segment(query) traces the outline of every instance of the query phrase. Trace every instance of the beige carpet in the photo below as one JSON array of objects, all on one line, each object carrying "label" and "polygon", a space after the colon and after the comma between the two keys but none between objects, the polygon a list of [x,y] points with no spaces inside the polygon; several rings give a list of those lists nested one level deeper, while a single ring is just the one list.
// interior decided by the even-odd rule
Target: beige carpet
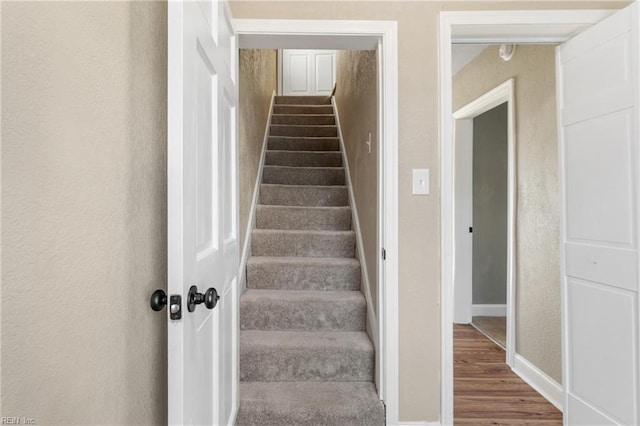
[{"label": "beige carpet", "polygon": [[246,289],[240,299],[240,335],[239,350],[240,366],[239,407],[235,426],[280,425],[312,426],[323,425],[352,425],[383,426],[385,422],[384,404],[378,398],[374,381],[375,349],[366,332],[367,304],[360,290],[361,265],[355,257],[356,235],[352,227],[346,175],[338,135],[337,120],[328,97],[276,97],[270,124],[254,230],[251,235],[251,256],[247,262]]},{"label": "beige carpet", "polygon": [[506,348],[506,317],[494,317],[478,316],[472,318],[472,325],[484,334],[491,338],[497,343],[504,348]]}]

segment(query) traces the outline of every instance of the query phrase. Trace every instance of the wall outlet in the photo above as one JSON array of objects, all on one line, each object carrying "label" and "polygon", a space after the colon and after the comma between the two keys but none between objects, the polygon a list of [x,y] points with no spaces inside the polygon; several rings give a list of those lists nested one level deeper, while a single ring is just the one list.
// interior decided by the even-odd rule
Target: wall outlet
[{"label": "wall outlet", "polygon": [[430,190],[429,177],[429,169],[413,169],[413,181],[412,185],[413,191],[412,190],[413,195],[428,195]]}]

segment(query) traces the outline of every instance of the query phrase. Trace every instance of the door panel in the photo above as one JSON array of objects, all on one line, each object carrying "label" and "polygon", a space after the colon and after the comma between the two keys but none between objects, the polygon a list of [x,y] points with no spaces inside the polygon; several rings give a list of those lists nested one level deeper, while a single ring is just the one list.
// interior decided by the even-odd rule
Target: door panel
[{"label": "door panel", "polygon": [[198,258],[205,257],[208,253],[217,249],[218,245],[218,225],[217,215],[219,204],[217,193],[219,185],[216,166],[218,162],[218,138],[214,138],[214,127],[218,126],[211,121],[217,116],[217,105],[213,100],[217,99],[217,78],[213,67],[202,49],[198,49],[197,62],[197,88],[196,93],[198,105],[196,159],[196,215],[197,242]]},{"label": "door panel", "polygon": [[328,53],[315,53],[315,90],[316,94],[330,94],[333,88],[335,81],[334,68],[335,70],[335,54],[332,52]]},{"label": "door panel", "polygon": [[293,53],[285,56],[285,64],[286,64],[284,73],[285,75],[285,94],[291,95],[294,94],[302,94],[306,95],[311,93],[310,82],[310,74],[308,66],[308,58],[306,54],[297,54]]},{"label": "door panel", "polygon": [[[572,124],[578,121],[598,116],[631,106],[633,102],[633,93],[628,90],[629,85],[633,83],[630,68],[633,53],[632,46],[631,33],[626,33],[602,43],[585,53],[575,56],[564,65],[566,73],[575,77],[566,81],[564,97],[572,103],[566,106],[563,119],[566,124]],[[600,90],[590,91],[580,90],[586,86],[598,87]],[[601,66],[609,63],[617,63],[623,66],[616,67]]]},{"label": "door panel", "polygon": [[634,147],[632,142],[633,108],[587,119],[567,126],[565,132],[565,166],[570,173],[566,173],[567,197],[566,203],[567,219],[567,238],[572,241],[579,240],[630,246],[634,239],[634,194],[634,167],[633,163]]},{"label": "door panel", "polygon": [[571,395],[568,396],[567,408],[565,409],[565,413],[571,413],[571,423],[565,420],[565,424],[580,425],[617,426],[617,423],[593,410],[593,408]]},{"label": "door panel", "polygon": [[[169,321],[168,340],[169,424],[229,424],[235,410],[237,370],[235,364],[237,345],[228,343],[236,340],[237,293],[228,289],[235,281],[238,270],[238,247],[235,234],[237,224],[236,209],[236,192],[235,109],[237,92],[232,73],[236,65],[235,38],[230,22],[230,13],[226,2],[201,0],[194,2],[168,2],[168,74],[168,280],[169,294],[182,296],[182,319]],[[196,305],[192,313],[187,308],[190,288],[195,285],[202,295],[213,286],[222,298],[213,309],[208,309],[204,303]]]},{"label": "door panel", "polygon": [[558,48],[558,67],[561,167],[563,202],[563,312],[565,407],[565,425],[638,424],[639,417],[638,292],[638,185],[639,67],[638,3],[616,13]]},{"label": "door panel", "polygon": [[632,250],[582,244],[565,243],[566,271],[567,276],[605,284],[627,290],[636,291],[638,282],[637,259],[637,252]]},{"label": "door panel", "polygon": [[[634,411],[637,400],[637,380],[632,373],[636,370],[635,363],[637,359],[637,333],[634,314],[637,308],[634,293],[580,280],[569,278],[567,282],[568,288],[568,320],[570,324],[575,324],[569,337],[569,344],[572,349],[569,361],[571,379],[569,392],[596,407],[613,419],[622,424],[636,424]],[[606,318],[602,318],[598,313],[603,306],[607,307]]]}]

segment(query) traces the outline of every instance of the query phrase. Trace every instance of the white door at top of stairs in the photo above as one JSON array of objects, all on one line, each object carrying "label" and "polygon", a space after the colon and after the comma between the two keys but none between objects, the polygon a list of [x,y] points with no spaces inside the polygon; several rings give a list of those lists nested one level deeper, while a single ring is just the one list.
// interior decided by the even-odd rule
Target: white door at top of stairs
[{"label": "white door at top of stairs", "polygon": [[282,51],[282,60],[280,61],[282,81],[282,94],[291,96],[326,95],[330,95],[333,89],[336,79],[336,52],[333,50],[290,50],[286,49]]}]

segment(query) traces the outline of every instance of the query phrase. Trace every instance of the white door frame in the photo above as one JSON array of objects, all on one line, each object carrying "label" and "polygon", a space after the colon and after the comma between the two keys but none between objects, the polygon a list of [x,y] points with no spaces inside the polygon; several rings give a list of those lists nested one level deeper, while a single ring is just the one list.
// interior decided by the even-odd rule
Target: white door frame
[{"label": "white door frame", "polygon": [[378,130],[380,145],[378,183],[378,246],[386,250],[386,261],[378,261],[378,315],[376,339],[376,372],[379,396],[385,402],[387,425],[399,425],[398,320],[398,123],[398,82],[397,23],[393,21],[292,20],[234,19],[234,25],[239,38],[239,47],[243,47],[243,39],[252,36],[255,40],[251,47],[258,48],[348,49],[379,50],[378,93]]},{"label": "white door frame", "polygon": [[453,344],[454,260],[455,248],[454,244],[453,197],[454,193],[453,182],[454,174],[452,92],[451,43],[562,43],[581,31],[598,22],[616,10],[537,10],[518,11],[440,12],[439,32],[439,56],[441,157],[440,161],[441,197],[441,256],[442,260],[441,283],[441,425],[453,425]]},{"label": "white door frame", "polygon": [[[516,180],[516,149],[514,79],[512,78],[466,105],[453,114],[455,122],[454,129],[458,129],[461,125],[472,129],[474,118],[506,102],[507,106],[507,160],[508,164],[507,187],[507,283],[506,363],[512,368],[514,363],[516,336],[515,329],[516,307],[516,277],[515,273],[516,233],[516,193],[517,189]],[[463,279],[459,279],[462,271],[456,266],[455,281],[454,287],[455,293],[454,299],[456,322],[470,323],[472,315],[472,278],[469,274],[465,274]],[[460,159],[460,154],[472,160],[473,154],[473,132],[456,133],[453,140],[456,159]],[[472,188],[464,188],[474,182],[472,178],[467,182],[454,182],[454,190],[457,194],[463,187],[467,193],[472,194]],[[463,319],[457,315],[461,309],[465,313]],[[459,224],[457,230],[468,235]],[[459,241],[457,234],[454,229],[454,238]],[[456,208],[453,215],[457,215],[460,209]],[[474,222],[470,222],[465,226],[470,226]],[[454,265],[459,265],[456,258]],[[454,161],[454,169],[458,166]],[[472,203],[468,207],[472,210]],[[460,256],[459,251],[455,256]]]}]

